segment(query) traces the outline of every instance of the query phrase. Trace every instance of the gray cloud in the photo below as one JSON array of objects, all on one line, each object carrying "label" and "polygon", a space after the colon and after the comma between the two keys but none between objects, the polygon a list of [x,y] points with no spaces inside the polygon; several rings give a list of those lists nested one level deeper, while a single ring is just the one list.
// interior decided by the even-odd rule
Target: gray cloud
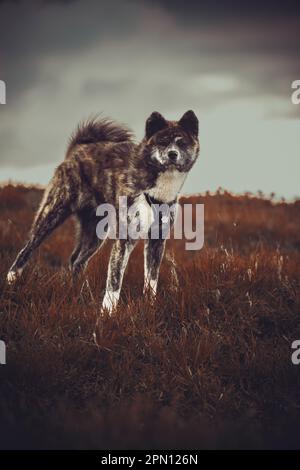
[{"label": "gray cloud", "polygon": [[1,27],[0,32],[0,74],[7,84],[7,105],[0,107],[0,160],[2,168],[22,168],[45,164],[53,166],[62,159],[67,138],[78,121],[94,113],[101,112],[129,124],[137,133],[138,139],[142,136],[145,119],[155,108],[170,118],[176,118],[189,108],[194,108],[201,118],[226,105],[234,106],[246,100],[264,108],[263,112],[266,118],[278,117],[297,120],[299,115],[289,100],[291,82],[300,77],[300,44],[298,40],[300,6],[294,2],[283,3],[278,1],[261,5],[257,0],[246,7],[234,1],[234,9],[228,7],[230,2],[203,2],[115,0],[85,2],[80,0],[51,2],[30,0],[14,2],[0,2]]}]

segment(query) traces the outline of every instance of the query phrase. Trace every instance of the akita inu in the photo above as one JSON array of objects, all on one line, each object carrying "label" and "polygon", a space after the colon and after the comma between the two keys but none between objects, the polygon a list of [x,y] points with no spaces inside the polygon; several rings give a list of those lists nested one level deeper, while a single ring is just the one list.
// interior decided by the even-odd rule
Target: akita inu
[{"label": "akita inu", "polygon": [[[166,204],[170,206],[176,202],[183,184],[199,153],[198,128],[198,120],[193,111],[187,111],[179,121],[168,121],[158,112],[153,112],[146,122],[145,137],[138,146],[134,143],[131,132],[127,128],[106,119],[94,119],[80,125],[71,138],[64,161],[58,167],[44,194],[42,201],[33,223],[28,241],[17,257],[7,275],[7,283],[13,283],[21,274],[32,253],[48,235],[71,215],[76,218],[78,225],[77,242],[70,259],[70,268],[75,276],[86,266],[88,261],[100,246],[103,240],[98,238],[96,231],[97,222],[96,209],[101,203],[109,203],[118,209],[119,196],[126,196],[130,204],[136,204],[140,212],[148,213],[145,229],[150,230],[152,204]],[[137,240],[127,236],[126,240],[118,238],[114,241],[110,258],[103,307],[111,311],[116,306],[119,299],[123,276],[128,260]],[[159,270],[165,247],[165,238],[145,239],[145,257],[144,288],[156,293]]]}]

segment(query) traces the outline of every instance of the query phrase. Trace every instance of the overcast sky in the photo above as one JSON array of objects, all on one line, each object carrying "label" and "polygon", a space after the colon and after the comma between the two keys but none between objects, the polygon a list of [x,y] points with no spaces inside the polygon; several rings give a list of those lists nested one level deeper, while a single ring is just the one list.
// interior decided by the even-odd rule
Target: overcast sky
[{"label": "overcast sky", "polygon": [[261,190],[290,198],[300,195],[300,106],[291,103],[291,82],[300,78],[300,1],[251,2],[229,1],[192,2],[175,0],[132,0],[0,1],[0,79],[5,80],[7,88],[7,104],[0,106],[0,181],[11,180],[46,184],[56,165],[63,159],[68,137],[79,120],[98,112],[128,124],[135,132],[138,140],[143,136],[145,119],[155,109],[169,119],[178,119],[187,109],[193,109],[199,117],[201,150],[199,160],[189,176],[184,188],[185,193],[203,192],[221,187],[238,192]]}]

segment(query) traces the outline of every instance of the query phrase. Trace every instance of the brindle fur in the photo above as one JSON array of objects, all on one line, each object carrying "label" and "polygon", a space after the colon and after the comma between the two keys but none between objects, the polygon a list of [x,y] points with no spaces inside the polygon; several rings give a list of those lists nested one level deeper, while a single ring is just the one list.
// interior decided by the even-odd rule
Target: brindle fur
[{"label": "brindle fur", "polygon": [[[96,235],[97,218],[96,213],[97,206],[102,203],[109,203],[118,209],[119,196],[127,196],[129,204],[141,200],[145,206],[152,201],[156,203],[164,202],[171,205],[177,200],[178,191],[175,187],[172,199],[172,175],[187,174],[197,157],[199,148],[198,139],[198,121],[193,112],[189,111],[178,121],[167,121],[157,112],[151,114],[146,123],[146,132],[145,137],[140,144],[136,146],[131,132],[125,127],[107,119],[93,119],[81,124],[71,137],[67,150],[65,159],[57,168],[47,188],[32,226],[28,240],[11,267],[7,277],[8,282],[13,283],[21,273],[33,252],[50,233],[71,215],[76,218],[78,227],[76,245],[70,259],[70,268],[74,275],[78,274],[86,265],[90,258],[100,246],[102,241]],[[124,272],[131,252],[137,240],[128,239],[115,241],[111,252],[103,307],[111,311],[118,301]],[[159,270],[165,247],[165,239],[154,240],[148,239],[145,243],[145,291],[150,287],[155,292]],[[179,150],[180,160],[175,163],[166,157],[164,162],[153,159],[153,152],[164,152],[174,146],[174,139],[182,140]],[[169,200],[155,199],[156,194],[164,194],[159,182],[166,176],[170,183]]]}]

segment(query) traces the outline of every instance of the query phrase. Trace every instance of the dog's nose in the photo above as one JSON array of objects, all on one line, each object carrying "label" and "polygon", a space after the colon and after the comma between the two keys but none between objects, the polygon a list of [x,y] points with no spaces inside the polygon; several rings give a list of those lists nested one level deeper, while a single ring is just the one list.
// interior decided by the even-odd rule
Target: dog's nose
[{"label": "dog's nose", "polygon": [[174,162],[176,161],[178,156],[178,152],[174,150],[170,150],[168,153],[168,156],[171,161]]}]

